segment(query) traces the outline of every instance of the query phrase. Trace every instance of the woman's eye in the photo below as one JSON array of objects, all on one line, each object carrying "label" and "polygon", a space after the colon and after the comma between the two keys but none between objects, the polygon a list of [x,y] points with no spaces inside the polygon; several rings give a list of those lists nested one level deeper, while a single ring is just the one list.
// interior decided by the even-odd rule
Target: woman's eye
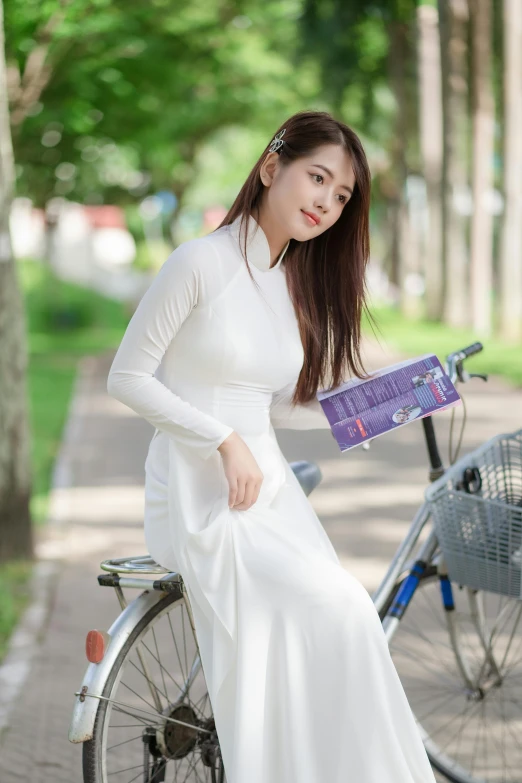
[{"label": "woman's eye", "polygon": [[[311,176],[317,178],[319,178],[315,180],[318,184],[324,180],[323,176],[312,172]],[[342,195],[340,195],[341,200],[342,199],[341,203],[344,205],[345,204],[347,200],[346,196]],[[317,181],[320,180],[320,182]]]}]

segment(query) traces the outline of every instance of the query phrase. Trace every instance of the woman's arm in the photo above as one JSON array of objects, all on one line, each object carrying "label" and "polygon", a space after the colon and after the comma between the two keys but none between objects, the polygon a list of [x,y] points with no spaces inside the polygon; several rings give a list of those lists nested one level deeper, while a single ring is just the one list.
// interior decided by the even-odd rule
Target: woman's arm
[{"label": "woman's arm", "polygon": [[314,399],[307,403],[299,404],[295,407],[291,405],[291,401],[295,388],[295,383],[291,383],[273,395],[272,402],[270,409],[270,416],[272,424],[275,429],[296,429],[300,430],[311,429],[327,429],[331,427],[318,399]]},{"label": "woman's arm", "polygon": [[174,250],[165,262],[140,302],[127,328],[111,367],[107,383],[108,393],[131,408],[157,428],[183,444],[195,450],[203,459],[207,459],[234,430],[230,427],[186,402],[160,382],[154,375],[168,346],[193,308],[198,305],[204,285],[202,269],[211,271],[218,261],[215,250],[207,240],[201,239],[184,243]]}]

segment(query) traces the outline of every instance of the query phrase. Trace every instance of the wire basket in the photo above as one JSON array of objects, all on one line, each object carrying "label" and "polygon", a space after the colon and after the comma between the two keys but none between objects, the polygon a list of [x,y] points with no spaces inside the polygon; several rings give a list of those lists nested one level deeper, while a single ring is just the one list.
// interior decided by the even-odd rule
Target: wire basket
[{"label": "wire basket", "polygon": [[443,476],[426,489],[425,498],[431,510],[435,529],[451,580],[464,586],[522,599],[522,429],[510,434],[498,435],[463,457],[447,470]]}]

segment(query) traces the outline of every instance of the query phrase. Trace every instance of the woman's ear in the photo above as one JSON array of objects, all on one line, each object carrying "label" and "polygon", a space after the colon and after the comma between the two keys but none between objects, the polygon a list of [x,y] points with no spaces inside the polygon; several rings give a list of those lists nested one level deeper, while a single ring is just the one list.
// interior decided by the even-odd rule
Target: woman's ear
[{"label": "woman's ear", "polygon": [[269,152],[261,165],[260,172],[260,178],[262,182],[266,187],[270,187],[275,175],[278,166],[279,156],[277,152]]}]

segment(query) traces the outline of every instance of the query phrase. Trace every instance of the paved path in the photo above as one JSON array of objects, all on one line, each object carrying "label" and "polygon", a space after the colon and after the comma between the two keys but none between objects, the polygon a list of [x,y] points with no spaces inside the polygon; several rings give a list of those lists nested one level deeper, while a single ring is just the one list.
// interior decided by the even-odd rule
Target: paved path
[{"label": "paved path", "polygon": [[[100,559],[145,552],[142,528],[143,498],[143,461],[152,431],[149,425],[106,394],[105,384],[111,356],[85,361],[65,446],[65,474],[58,477],[62,487],[55,491],[52,509],[58,521],[46,531],[38,547],[40,558],[61,562],[44,633],[35,652],[31,672],[0,740],[0,780],[4,783],[49,783],[76,783],[81,781],[81,749],[66,740],[74,694],[85,670],[84,639],[88,628],[108,628],[119,609],[111,590],[97,586]],[[420,501],[426,481],[425,450],[418,421],[374,441],[368,453],[359,448],[341,455],[328,432],[280,432],[280,442],[288,459],[313,459],[319,462],[325,479],[311,498],[345,566],[358,577],[370,592],[376,588],[406,530],[413,512]],[[475,380],[467,388],[469,430],[466,443],[470,448],[489,436],[522,426],[522,393],[493,378],[489,385]],[[370,368],[389,364],[397,358],[370,345],[365,349]],[[439,430],[447,431],[450,412],[438,415]]]}]

